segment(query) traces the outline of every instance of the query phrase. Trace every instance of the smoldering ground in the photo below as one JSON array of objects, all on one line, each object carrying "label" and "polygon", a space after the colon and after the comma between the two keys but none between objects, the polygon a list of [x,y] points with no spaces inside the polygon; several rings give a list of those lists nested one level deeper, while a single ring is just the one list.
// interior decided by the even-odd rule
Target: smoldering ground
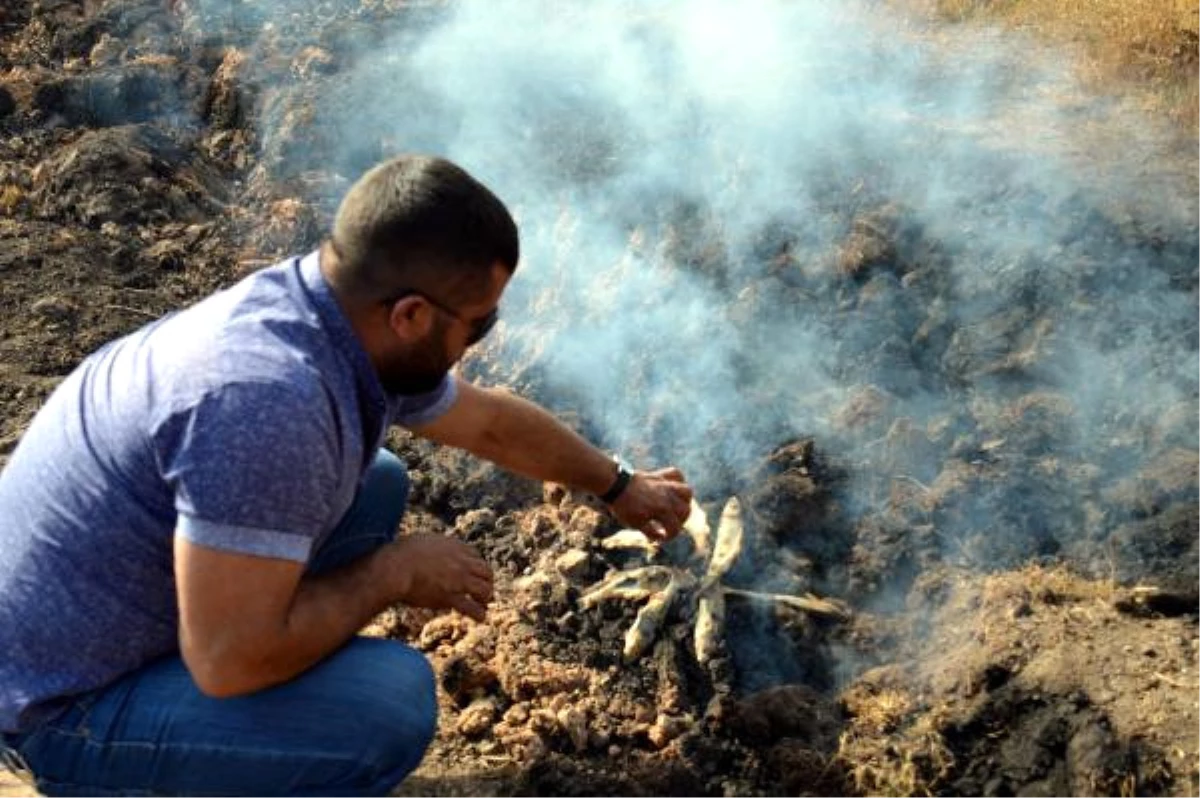
[{"label": "smoldering ground", "polygon": [[[522,226],[523,264],[504,301],[502,326],[466,373],[518,389],[571,416],[594,438],[645,466],[680,464],[710,507],[735,492],[748,497],[755,541],[731,578],[784,592],[815,589],[893,609],[919,573],[938,561],[984,570],[1059,559],[1095,573],[1141,580],[1188,550],[1188,523],[1163,525],[1153,519],[1167,506],[1195,516],[1195,481],[1148,478],[1196,449],[1197,244],[1194,188],[1143,178],[1141,165],[1168,152],[1156,124],[1087,94],[1073,81],[1070,63],[1008,33],[965,32],[951,45],[867,3],[465,3],[416,9],[402,24],[311,33],[337,65],[321,80],[258,86],[262,168],[280,180],[325,186],[327,211],[346,181],[381,157],[400,151],[439,152],[467,166],[511,204]],[[768,630],[774,622],[751,612],[738,622],[755,645],[734,645],[745,684],[820,683],[856,669],[849,651],[799,650]],[[1095,130],[1128,130],[1126,150],[1095,152]]]},{"label": "smoldering ground", "polygon": [[[1128,151],[1105,153],[1106,170],[1087,169],[1078,156],[1109,109],[1071,82],[1069,63],[1055,60],[1020,38],[973,32],[947,50],[873,4],[709,3],[465,3],[435,10],[389,34],[342,42],[338,70],[311,95],[314,137],[279,124],[290,89],[271,88],[261,129],[265,162],[284,174],[331,166],[345,178],[389,151],[430,151],[454,158],[494,187],[520,217],[525,255],[504,307],[505,320],[481,370],[576,412],[607,447],[639,454],[644,465],[678,462],[708,497],[746,485],[752,464],[782,442],[807,435],[845,467],[842,502],[850,521],[882,510],[879,483],[900,476],[927,487],[952,460],[991,462],[966,503],[938,520],[940,537],[957,545],[978,531],[1015,542],[995,564],[1057,551],[1120,516],[1083,517],[1105,488],[1136,475],[1169,445],[1195,445],[1196,261],[1195,196],[1168,184],[1148,188],[1135,179],[1137,163],[1154,156],[1161,141],[1151,120],[1138,120]],[[924,442],[889,454],[888,430],[899,420]]]},{"label": "smoldering ground", "polygon": [[[826,552],[817,571],[845,574],[851,541],[867,526],[933,526],[939,554],[973,565],[1000,566],[1060,554],[1091,563],[1110,536],[1162,501],[1115,499],[1197,439],[1195,187],[1143,176],[1145,164],[1167,153],[1156,125],[1079,89],[1068,64],[1009,34],[961,31],[952,43],[890,16],[879,4],[707,3],[464,3],[418,5],[396,14],[383,4],[331,3],[305,6],[229,0],[189,0],[172,5],[173,21],[138,4],[114,4],[82,27],[47,32],[47,52],[88,50],[95,70],[45,84],[32,102],[58,124],[127,125],[152,114],[177,142],[151,146],[149,170],[196,147],[218,162],[251,140],[243,201],[267,200],[263,225],[288,243],[314,244],[338,198],[355,176],[381,158],[400,151],[434,151],[460,162],[495,188],[520,217],[525,253],[497,334],[466,371],[522,390],[575,417],[588,433],[646,466],[678,463],[709,502],[757,488],[761,459],[789,441],[811,438],[835,483],[819,491],[824,509],[773,513],[770,536]],[[174,37],[197,48],[216,73],[205,89],[191,64],[155,55]],[[1092,149],[1114,125],[1126,138],[1120,151]],[[97,227],[112,214],[101,207],[87,222]]]}]

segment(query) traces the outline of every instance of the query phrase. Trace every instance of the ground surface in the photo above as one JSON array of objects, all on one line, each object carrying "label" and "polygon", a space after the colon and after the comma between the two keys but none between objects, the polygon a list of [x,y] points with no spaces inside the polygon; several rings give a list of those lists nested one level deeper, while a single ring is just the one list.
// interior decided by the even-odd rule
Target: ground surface
[{"label": "ground surface", "polygon": [[[739,272],[720,228],[692,203],[664,196],[656,225],[630,234],[630,250],[659,247],[667,263],[714,287],[747,349],[785,352],[800,345],[757,322],[778,302],[821,322],[814,338],[836,356],[840,391],[809,390],[790,365],[761,369],[739,353],[742,412],[704,418],[710,432],[678,446],[664,411],[625,443],[649,459],[721,463],[696,484],[712,518],[731,494],[745,505],[747,546],[726,581],[732,587],[839,599],[853,610],[843,621],[768,602],[729,599],[726,636],[714,663],[696,664],[687,612],[676,611],[644,657],[624,663],[621,642],[638,609],[633,602],[582,608],[580,594],[629,558],[600,546],[615,524],[586,497],[528,482],[396,433],[389,444],[409,462],[415,485],[406,531],[445,531],[477,545],[498,572],[498,597],[485,624],[401,607],[384,614],[366,632],[410,640],[432,658],[440,682],[441,725],[433,750],[400,794],[1194,794],[1197,790],[1197,412],[1194,385],[1171,370],[1177,360],[1196,368],[1195,151],[1127,141],[1118,102],[1099,117],[1077,97],[1060,97],[1090,136],[1063,142],[1013,94],[1003,128],[935,116],[917,101],[903,110],[913,146],[926,158],[962,134],[996,152],[1056,152],[1099,182],[1124,169],[1128,190],[1066,199],[1016,181],[1010,163],[989,179],[986,207],[1029,206],[1058,236],[1012,259],[1003,248],[966,249],[917,211],[904,178],[880,179],[890,165],[865,158],[861,179],[832,174],[819,192],[826,225],[817,236],[784,220],[759,233],[753,249],[765,270]],[[391,150],[385,138],[347,153],[335,114],[320,114],[368,47],[397,32],[417,36],[438,17],[429,4],[328,2],[285,13],[262,2],[40,2],[0,7],[0,463],[54,384],[93,348],[277,258],[312,248],[349,176]],[[466,367],[466,373],[535,395],[589,435],[600,428],[587,401],[544,382],[536,346],[505,350],[522,332],[514,319]],[[1072,353],[1062,329],[1094,343],[1101,358],[1132,355],[1130,370],[1104,373],[1098,399],[1057,378]],[[634,353],[629,393],[641,391],[652,353]],[[961,262],[994,262],[995,269],[967,280]],[[1017,261],[1062,265],[1061,271],[1019,273]],[[749,450],[735,461],[721,454],[733,436]],[[941,41],[956,68],[973,56]],[[781,405],[797,408],[787,424],[776,413]],[[823,423],[799,424],[814,407]]]}]

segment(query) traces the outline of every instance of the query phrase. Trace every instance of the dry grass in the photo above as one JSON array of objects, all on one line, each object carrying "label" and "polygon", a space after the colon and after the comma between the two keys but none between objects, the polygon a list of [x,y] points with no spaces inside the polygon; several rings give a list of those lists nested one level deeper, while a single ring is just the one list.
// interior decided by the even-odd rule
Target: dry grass
[{"label": "dry grass", "polygon": [[855,789],[859,794],[889,796],[934,795],[941,789],[954,765],[954,758],[939,730],[944,711],[939,708],[918,716],[913,724],[902,732],[882,739],[853,727],[840,736],[837,756],[846,766]]},{"label": "dry grass", "polygon": [[1197,76],[1197,35],[1200,25],[1196,0],[900,0],[900,4],[951,22],[999,24],[1033,32],[1052,45],[1080,52],[1079,66],[1082,78],[1093,86],[1135,95],[1153,110],[1173,120],[1194,136],[1200,112]]}]

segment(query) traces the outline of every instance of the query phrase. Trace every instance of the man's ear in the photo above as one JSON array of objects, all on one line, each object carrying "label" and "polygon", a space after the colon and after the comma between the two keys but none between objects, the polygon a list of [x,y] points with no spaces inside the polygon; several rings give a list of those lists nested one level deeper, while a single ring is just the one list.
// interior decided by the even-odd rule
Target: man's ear
[{"label": "man's ear", "polygon": [[396,336],[405,341],[415,341],[425,337],[433,324],[433,308],[419,296],[413,295],[399,299],[392,304],[387,317],[388,325]]}]

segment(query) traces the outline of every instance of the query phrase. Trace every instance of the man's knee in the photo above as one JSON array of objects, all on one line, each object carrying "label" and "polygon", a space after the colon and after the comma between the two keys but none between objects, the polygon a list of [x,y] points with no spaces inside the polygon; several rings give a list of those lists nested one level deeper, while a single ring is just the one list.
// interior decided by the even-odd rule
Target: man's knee
[{"label": "man's knee", "polygon": [[436,685],[433,670],[424,656],[414,649],[394,641],[360,639],[351,643],[352,655],[359,660],[355,668],[361,680],[352,690],[351,706],[346,707],[349,717],[357,718],[357,737],[365,748],[361,753],[363,762],[381,783],[397,784],[419,764],[435,733],[437,721]]},{"label": "man's knee", "polygon": [[364,488],[364,492],[377,496],[384,497],[402,507],[407,504],[411,483],[406,466],[400,458],[386,449],[380,449],[367,472]]}]

